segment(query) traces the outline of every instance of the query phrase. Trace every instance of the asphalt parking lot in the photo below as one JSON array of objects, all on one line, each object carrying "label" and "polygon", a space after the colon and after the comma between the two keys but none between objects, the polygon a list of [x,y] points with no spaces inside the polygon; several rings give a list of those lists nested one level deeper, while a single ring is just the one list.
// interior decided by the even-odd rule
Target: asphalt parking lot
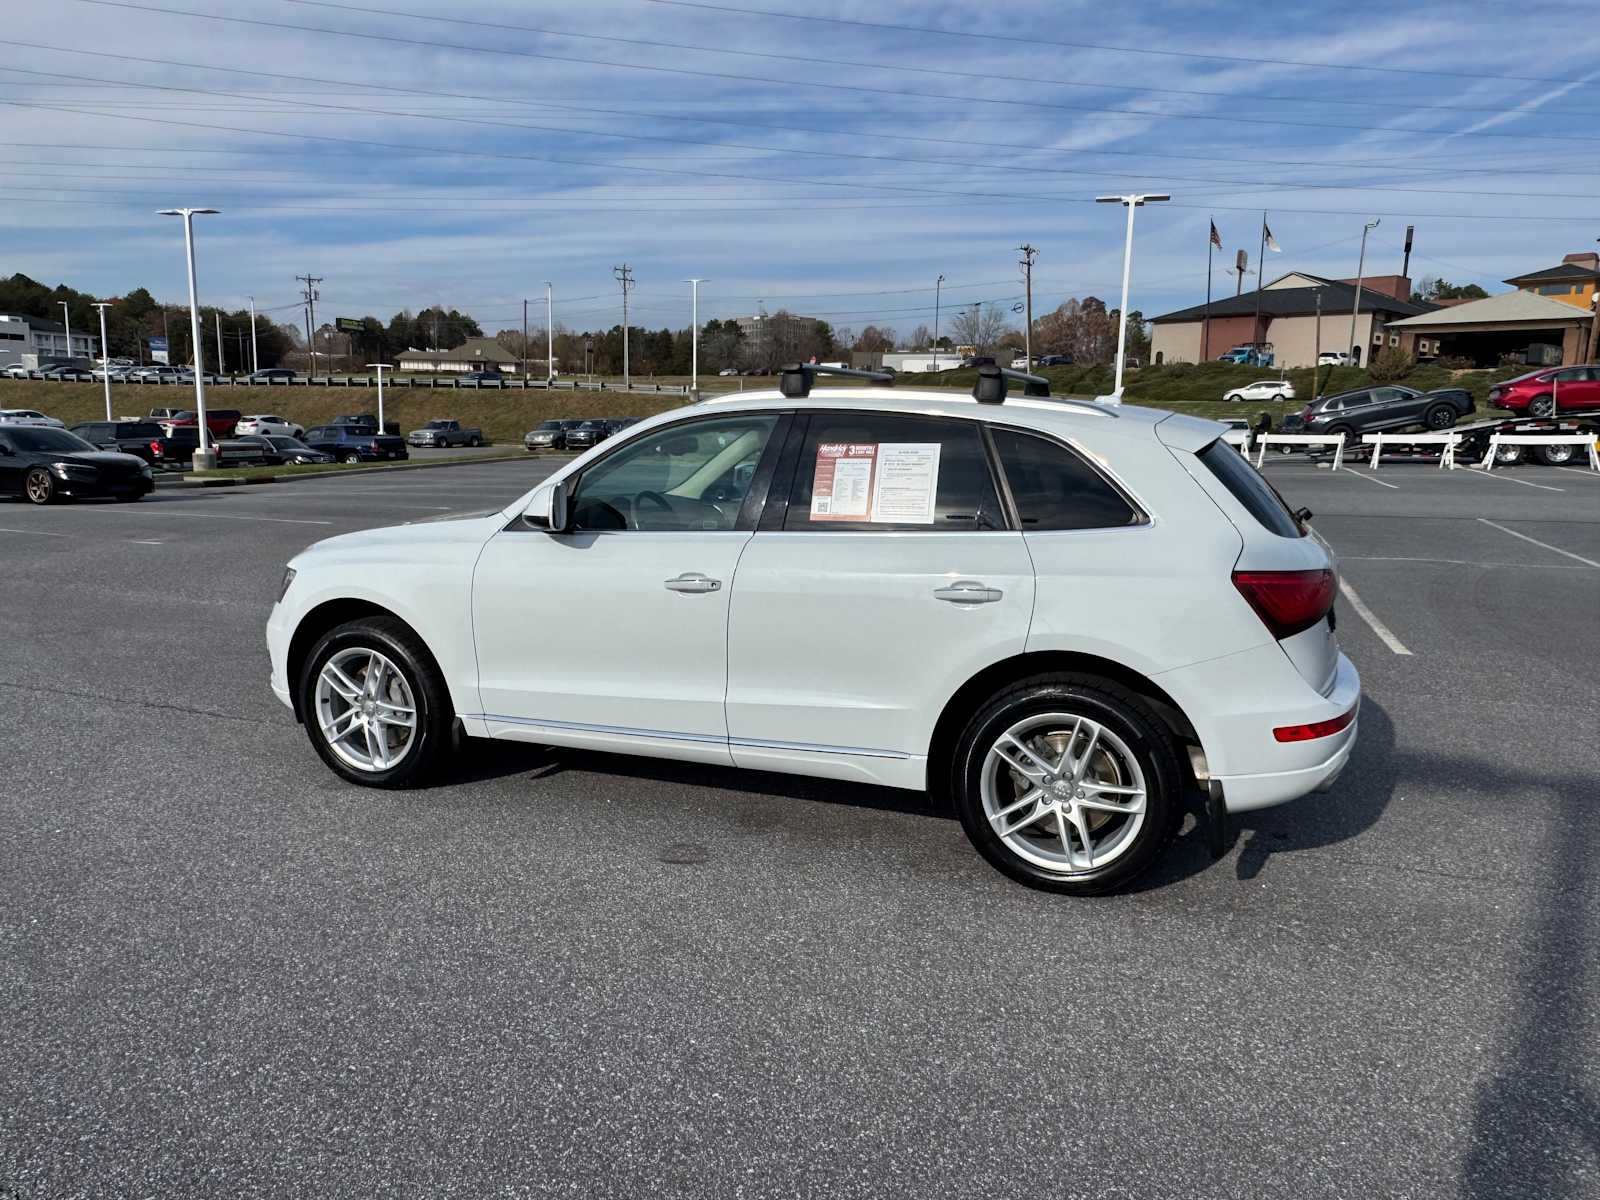
[{"label": "asphalt parking lot", "polygon": [[1600,606],[1600,475],[1554,468],[1443,472],[1414,462],[1335,472],[1284,458],[1266,472],[1342,556],[1339,634],[1366,683],[1359,749],[1335,791],[1241,819],[1227,855],[1213,863],[1194,831],[1135,893],[1069,901],[1012,885],[971,852],[956,822],[908,792],[527,747],[480,746],[447,783],[409,794],[356,791],[329,774],[268,688],[263,626],[287,559],[307,543],[341,531],[505,504],[552,468],[537,459],[222,490],[163,487],[139,505],[0,506],[0,846],[0,999],[0,1196],[577,1196],[1592,1197],[1600,1192]]}]

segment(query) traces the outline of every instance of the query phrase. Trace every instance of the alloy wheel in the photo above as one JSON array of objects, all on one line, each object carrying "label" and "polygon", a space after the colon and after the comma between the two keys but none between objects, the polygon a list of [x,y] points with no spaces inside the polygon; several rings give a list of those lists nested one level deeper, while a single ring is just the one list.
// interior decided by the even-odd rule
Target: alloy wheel
[{"label": "alloy wheel", "polygon": [[1534,398],[1530,403],[1529,408],[1530,415],[1540,417],[1548,417],[1554,415],[1555,405],[1554,397],[1546,395]]},{"label": "alloy wheel", "polygon": [[53,497],[53,484],[48,473],[40,469],[36,469],[27,476],[25,487],[28,499],[33,503],[41,505],[49,503]]},{"label": "alloy wheel", "polygon": [[416,704],[410,684],[394,662],[378,650],[358,646],[340,650],[329,658],[318,675],[315,690],[315,717],[329,748],[340,760],[358,771],[373,773],[394,769],[406,758],[417,739],[418,725]]},{"label": "alloy wheel", "polygon": [[1073,875],[1103,868],[1130,851],[1146,819],[1147,785],[1135,755],[1121,737],[1101,723],[1073,713],[1034,714],[1012,725],[991,745],[982,766],[981,797],[984,814],[997,837],[1014,855],[1055,875]]}]

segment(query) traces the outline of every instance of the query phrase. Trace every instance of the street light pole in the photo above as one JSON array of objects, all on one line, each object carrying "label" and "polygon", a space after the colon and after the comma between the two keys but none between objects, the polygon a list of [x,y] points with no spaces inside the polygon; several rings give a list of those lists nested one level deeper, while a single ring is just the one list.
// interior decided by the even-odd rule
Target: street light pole
[{"label": "street light pole", "polygon": [[206,421],[202,340],[198,305],[192,220],[195,215],[215,214],[220,211],[213,208],[178,208],[158,211],[157,215],[179,216],[183,219],[190,305],[191,329],[199,447],[193,457],[193,467],[198,470],[212,470],[216,464],[216,453],[209,448],[209,432]]},{"label": "street light pole", "polygon": [[366,364],[369,369],[376,369],[378,373],[377,400],[378,431],[381,436],[385,430],[384,407],[384,377],[383,373],[388,364],[379,362]]},{"label": "street light pole", "polygon": [[684,281],[690,283],[692,289],[691,342],[691,383],[690,392],[691,402],[698,402],[699,397],[698,380],[698,284],[707,280],[703,278],[692,278]]},{"label": "street light pole", "polygon": [[941,272],[936,281],[936,305],[932,369],[936,374],[938,370],[939,332],[940,303],[942,296],[942,284],[945,277]]},{"label": "street light pole", "polygon": [[1135,211],[1143,204],[1170,201],[1170,194],[1130,194],[1096,197],[1096,203],[1118,203],[1127,207],[1127,221],[1118,342],[1116,352],[1114,389],[1108,401],[1120,405],[1122,396],[1127,330],[1129,294]]},{"label": "street light pole", "polygon": [[253,296],[248,297],[250,304],[251,343],[251,373],[259,372],[255,305]]},{"label": "street light pole", "polygon": [[73,357],[72,353],[70,319],[70,311],[68,302],[62,301],[57,303],[63,308],[65,329],[66,356],[69,360]]},{"label": "street light pole", "polygon": [[[1358,262],[1358,274],[1353,303],[1348,352],[1350,366],[1357,366],[1356,351],[1356,334],[1362,285],[1364,277],[1364,255],[1367,238],[1371,231],[1381,223],[1381,219],[1374,219],[1364,225],[1361,241],[1360,256]],[[1370,347],[1368,347],[1368,357],[1370,361]]]},{"label": "street light pole", "polygon": [[109,356],[106,327],[105,309],[110,306],[110,302],[97,302],[92,305],[99,311],[101,360],[103,373],[106,416],[108,422],[112,420],[112,410],[109,368]]}]

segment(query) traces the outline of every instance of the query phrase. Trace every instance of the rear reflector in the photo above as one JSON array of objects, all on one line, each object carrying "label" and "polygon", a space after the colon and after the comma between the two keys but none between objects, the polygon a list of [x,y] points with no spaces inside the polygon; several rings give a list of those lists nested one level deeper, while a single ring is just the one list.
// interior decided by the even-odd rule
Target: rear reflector
[{"label": "rear reflector", "polygon": [[1338,717],[1323,721],[1308,724],[1278,727],[1273,730],[1275,740],[1281,743],[1306,741],[1330,736],[1345,729],[1354,721],[1357,710],[1355,706]]},{"label": "rear reflector", "polygon": [[1234,584],[1276,639],[1284,640],[1315,625],[1325,617],[1333,606],[1337,585],[1334,571],[1327,569],[1299,571],[1233,571],[1232,578]]}]

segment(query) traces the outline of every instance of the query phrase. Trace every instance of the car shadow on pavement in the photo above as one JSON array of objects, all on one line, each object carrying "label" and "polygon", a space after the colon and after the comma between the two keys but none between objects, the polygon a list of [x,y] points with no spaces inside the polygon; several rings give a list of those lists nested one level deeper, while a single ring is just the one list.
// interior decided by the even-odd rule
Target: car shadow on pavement
[{"label": "car shadow on pavement", "polygon": [[[1394,726],[1384,708],[1368,697],[1361,702],[1359,736],[1349,763],[1329,793],[1314,793],[1283,805],[1229,815],[1224,858],[1237,847],[1234,869],[1238,880],[1252,880],[1265,871],[1273,855],[1319,849],[1357,837],[1376,823],[1391,800],[1400,770],[1394,751]],[[1214,861],[1207,845],[1207,828],[1198,820],[1189,823],[1166,856],[1153,870],[1133,884],[1132,891],[1160,889],[1192,876],[1224,866],[1225,861]]]}]

